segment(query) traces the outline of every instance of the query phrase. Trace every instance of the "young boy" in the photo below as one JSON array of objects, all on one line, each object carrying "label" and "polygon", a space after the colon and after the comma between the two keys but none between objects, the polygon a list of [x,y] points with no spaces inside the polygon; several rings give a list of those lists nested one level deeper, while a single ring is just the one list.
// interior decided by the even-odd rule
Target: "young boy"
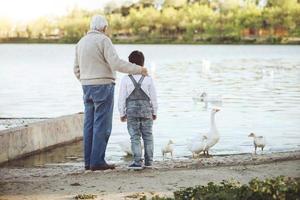
[{"label": "young boy", "polygon": [[[141,137],[143,138],[144,146],[144,155],[145,161],[144,166],[152,168],[153,156],[153,139],[152,130],[153,122],[157,117],[157,106],[156,91],[153,82],[152,78],[150,76],[134,75],[127,75],[129,76],[124,76],[121,82],[118,106],[119,106],[120,118],[122,122],[127,121],[127,126],[130,137],[131,143],[131,147],[133,154],[134,162],[127,168],[134,169],[143,169],[142,158]],[[144,66],[144,56],[142,52],[138,51],[133,51],[129,56],[129,62],[134,63],[141,66]]]}]

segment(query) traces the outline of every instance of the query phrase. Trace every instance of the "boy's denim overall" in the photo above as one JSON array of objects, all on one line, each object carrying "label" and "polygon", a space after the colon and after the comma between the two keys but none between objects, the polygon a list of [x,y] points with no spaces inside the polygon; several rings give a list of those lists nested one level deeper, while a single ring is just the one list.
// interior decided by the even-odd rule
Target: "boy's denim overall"
[{"label": "boy's denim overall", "polygon": [[132,152],[133,151],[134,163],[141,164],[142,160],[141,137],[143,138],[144,145],[144,149],[145,165],[152,166],[153,158],[153,142],[152,127],[153,123],[152,114],[152,108],[151,104],[150,99],[146,93],[142,90],[141,85],[144,79],[143,75],[139,81],[140,82],[136,82],[132,75],[129,76],[133,83],[135,87],[133,91],[126,100],[126,105],[127,125],[128,131],[130,135]]}]

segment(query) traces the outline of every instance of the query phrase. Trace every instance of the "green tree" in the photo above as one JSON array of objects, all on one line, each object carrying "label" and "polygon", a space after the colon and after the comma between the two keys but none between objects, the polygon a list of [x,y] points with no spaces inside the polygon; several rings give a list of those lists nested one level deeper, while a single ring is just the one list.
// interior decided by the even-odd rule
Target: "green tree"
[{"label": "green tree", "polygon": [[298,1],[296,0],[268,0],[267,2],[267,6],[270,7],[277,7],[275,6],[285,8],[290,8],[296,5],[297,3],[298,5]]},{"label": "green tree", "polygon": [[248,5],[242,8],[238,11],[236,16],[237,20],[237,22],[236,26],[239,27],[239,32],[245,29],[249,29],[256,34],[254,35],[257,36],[258,32],[258,31],[262,26],[263,22],[262,21],[262,10],[257,7],[256,5],[252,4],[246,4]]},{"label": "green tree", "polygon": [[38,38],[41,39],[45,37],[50,34],[54,27],[54,24],[46,17],[41,17],[37,19],[28,24],[28,25],[26,28],[28,34],[30,34],[30,37],[34,38]]},{"label": "green tree", "polygon": [[59,18],[57,26],[60,31],[61,35],[63,35],[63,41],[66,42],[77,42],[89,29],[89,23],[91,18],[91,14],[85,10],[81,10],[77,8],[74,8],[70,13],[70,14],[64,17]]},{"label": "green tree", "polygon": [[174,7],[178,8],[183,6],[187,4],[187,0],[165,0],[163,4],[164,7]]}]

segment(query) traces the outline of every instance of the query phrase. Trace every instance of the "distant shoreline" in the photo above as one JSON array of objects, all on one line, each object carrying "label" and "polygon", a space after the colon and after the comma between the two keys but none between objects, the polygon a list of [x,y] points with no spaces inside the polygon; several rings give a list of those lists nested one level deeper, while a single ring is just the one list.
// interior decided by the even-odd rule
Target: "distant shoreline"
[{"label": "distant shoreline", "polygon": [[[251,40],[229,41],[193,41],[163,40],[152,39],[140,40],[139,39],[135,40],[121,40],[115,39],[113,38],[112,40],[114,44],[140,44],[167,45],[167,44],[174,45],[300,45],[300,38],[285,38],[285,40],[280,42],[271,42],[266,39],[259,39],[261,38]],[[62,40],[63,39],[30,39],[18,38],[14,38],[12,39],[0,39],[0,44],[76,44],[77,42],[76,40],[67,42]]]}]

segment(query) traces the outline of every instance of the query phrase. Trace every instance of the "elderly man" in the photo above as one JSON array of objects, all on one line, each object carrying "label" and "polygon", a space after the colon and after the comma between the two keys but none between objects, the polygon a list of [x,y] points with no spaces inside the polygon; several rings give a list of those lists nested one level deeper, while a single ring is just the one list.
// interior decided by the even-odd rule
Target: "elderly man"
[{"label": "elderly man", "polygon": [[105,160],[105,154],[108,141],[111,133],[112,125],[113,108],[114,100],[114,88],[116,76],[116,71],[132,74],[140,74],[147,75],[147,69],[143,67],[125,61],[119,58],[115,49],[110,39],[105,34],[108,24],[105,18],[99,15],[97,15],[92,18],[90,25],[90,31],[76,44],[76,52],[74,66],[74,72],[76,76],[81,82],[83,90],[83,98],[85,110],[84,125],[83,131],[84,139],[84,151],[85,169],[87,170],[91,169],[92,171],[99,170],[114,169],[116,166],[107,164]]}]

